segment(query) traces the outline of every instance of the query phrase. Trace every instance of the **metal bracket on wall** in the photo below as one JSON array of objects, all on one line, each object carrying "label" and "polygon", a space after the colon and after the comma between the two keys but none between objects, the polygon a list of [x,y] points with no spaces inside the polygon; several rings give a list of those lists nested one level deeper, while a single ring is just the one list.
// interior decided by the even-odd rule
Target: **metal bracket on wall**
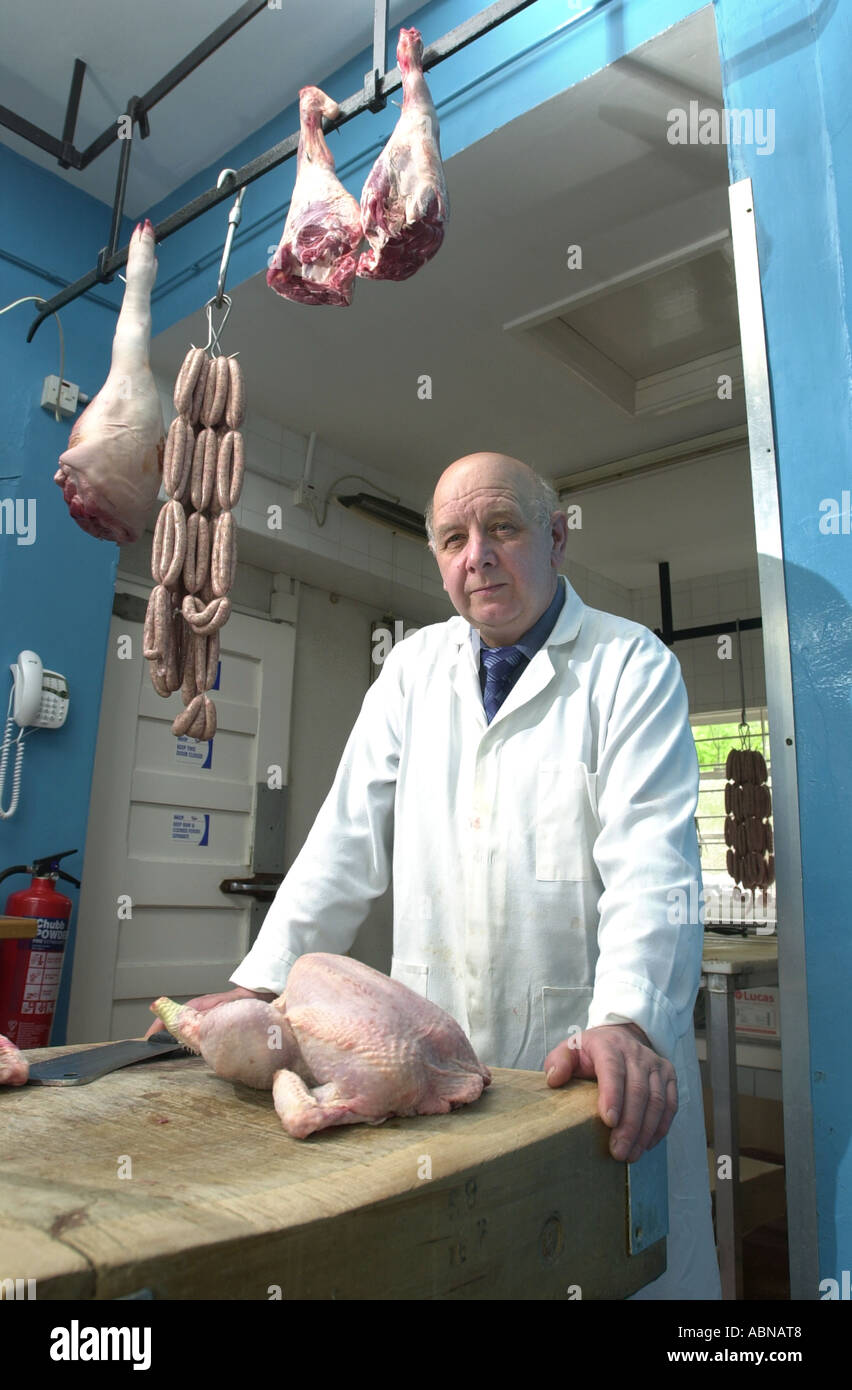
[{"label": "metal bracket on wall", "polygon": [[[705,625],[675,630],[672,624],[672,603],[670,578],[668,562],[660,562],[658,567],[659,573],[662,628],[654,629],[655,634],[670,648],[677,641],[716,635],[731,635],[732,622]],[[762,618],[751,618],[742,620],[734,620],[733,626],[738,626],[740,632],[746,630],[758,630],[762,628]]]},{"label": "metal bracket on wall", "polygon": [[[300,133],[295,132],[263,154],[240,168],[226,187],[210,189],[164,219],[153,230],[158,244],[221,202],[296,154]],[[324,131],[336,129],[366,110],[382,110],[388,96],[402,86],[402,76],[397,66],[385,74],[385,58],[380,55],[382,26],[386,32],[385,0],[374,0],[374,67],[363,88],[339,103],[341,115],[333,122],[323,122]],[[432,68],[536,2],[532,0],[497,0],[423,49],[424,71]],[[137,122],[147,111],[245,23],[268,6],[252,0],[233,15],[144,96],[134,99]],[[26,341],[31,341],[44,319],[111,277],[127,263],[129,246],[116,251],[112,238],[121,216],[117,200],[114,211],[110,247],[100,253],[96,268],[43,303],[29,330]],[[19,134],[64,159],[73,167],[86,167],[73,158],[73,147],[57,140],[0,106],[0,121]],[[116,122],[79,158],[88,161],[118,138]],[[116,194],[123,208],[123,190],[126,185],[128,151],[123,151]]]},{"label": "metal bracket on wall", "polygon": [[387,40],[388,0],[375,0],[373,42],[373,68],[365,74],[364,87],[369,110],[376,114],[386,108],[387,99],[383,92],[383,85],[386,74]]}]

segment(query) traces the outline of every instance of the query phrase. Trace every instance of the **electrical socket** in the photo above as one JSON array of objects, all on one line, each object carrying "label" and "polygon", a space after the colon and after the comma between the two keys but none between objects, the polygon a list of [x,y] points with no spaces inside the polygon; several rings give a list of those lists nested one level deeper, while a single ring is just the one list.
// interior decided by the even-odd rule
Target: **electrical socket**
[{"label": "electrical socket", "polygon": [[316,495],[314,487],[303,480],[299,482],[298,486],[293,490],[293,506],[308,510],[312,510],[312,501]]},{"label": "electrical socket", "polygon": [[78,407],[79,393],[79,388],[76,384],[65,381],[60,382],[59,376],[49,375],[44,380],[40,405],[51,412],[58,408],[60,415],[70,417],[74,415]]}]

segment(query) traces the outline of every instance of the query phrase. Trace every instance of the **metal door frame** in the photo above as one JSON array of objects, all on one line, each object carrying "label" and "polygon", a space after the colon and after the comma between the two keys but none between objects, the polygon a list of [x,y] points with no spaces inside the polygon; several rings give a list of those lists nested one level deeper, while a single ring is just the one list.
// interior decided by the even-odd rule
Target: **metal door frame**
[{"label": "metal door frame", "polygon": [[818,1299],[819,1267],[810,1053],[797,762],[789,632],[777,472],[752,183],[745,178],[728,187],[744,377],[759,576],[771,752],[778,914],[778,961],[782,1019],[782,1070],[788,1238],[792,1300]]}]

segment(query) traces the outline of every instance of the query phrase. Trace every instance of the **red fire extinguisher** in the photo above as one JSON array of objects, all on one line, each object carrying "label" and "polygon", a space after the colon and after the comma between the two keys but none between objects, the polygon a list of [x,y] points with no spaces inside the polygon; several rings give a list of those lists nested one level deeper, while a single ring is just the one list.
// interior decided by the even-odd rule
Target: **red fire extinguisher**
[{"label": "red fire extinguisher", "polygon": [[36,938],[0,941],[0,1031],[22,1049],[47,1047],[58,995],[63,961],[73,904],[68,897],[56,891],[56,879],[60,878],[79,887],[80,881],[59,868],[59,861],[78,851],[71,850],[34,861],[31,866],[15,866],[0,873],[0,881],[14,874],[32,873],[31,886],[10,894],[6,905],[6,915],[39,919]]}]

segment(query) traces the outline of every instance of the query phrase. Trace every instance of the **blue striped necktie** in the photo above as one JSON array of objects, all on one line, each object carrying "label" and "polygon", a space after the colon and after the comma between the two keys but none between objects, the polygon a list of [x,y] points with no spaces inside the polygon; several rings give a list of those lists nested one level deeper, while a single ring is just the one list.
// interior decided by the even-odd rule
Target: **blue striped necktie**
[{"label": "blue striped necktie", "polygon": [[486,680],[483,696],[483,701],[488,723],[492,720],[514,682],[519,665],[527,659],[524,654],[516,645],[499,648],[489,648],[482,645],[480,649],[480,660],[486,667]]}]

